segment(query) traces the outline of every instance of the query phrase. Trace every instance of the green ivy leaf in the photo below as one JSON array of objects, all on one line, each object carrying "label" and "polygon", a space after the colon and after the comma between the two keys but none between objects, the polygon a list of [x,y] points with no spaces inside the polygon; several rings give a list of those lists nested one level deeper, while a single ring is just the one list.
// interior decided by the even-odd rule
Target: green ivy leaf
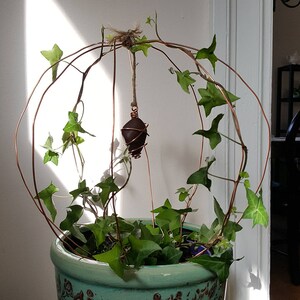
[{"label": "green ivy leaf", "polygon": [[249,176],[248,172],[244,171],[243,172],[239,172],[241,173],[239,174],[242,180],[243,178],[244,180],[244,187],[246,188],[250,188],[250,185]]},{"label": "green ivy leaf", "polygon": [[69,119],[63,130],[68,133],[77,132],[86,133],[92,136],[94,136],[82,128],[81,124],[82,123],[78,121],[78,113],[69,111],[71,112],[68,113],[68,119]]},{"label": "green ivy leaf", "polygon": [[183,202],[183,201],[187,200],[186,199],[189,195],[190,188],[188,189],[187,189],[183,187],[178,189],[177,188],[177,192],[175,192],[179,194],[179,201]]},{"label": "green ivy leaf", "polygon": [[134,53],[138,51],[142,51],[147,58],[148,53],[148,49],[153,46],[150,45],[152,44],[146,43],[148,40],[146,36],[142,36],[144,37],[134,39],[136,40],[134,41],[138,43],[134,45],[133,45],[130,50]]},{"label": "green ivy leaf", "polygon": [[62,135],[63,147],[63,152],[62,150],[63,154],[67,148],[71,145],[78,145],[84,142],[84,139],[79,136],[78,133],[79,132],[74,132],[68,133],[70,132],[64,132],[63,137]]},{"label": "green ivy leaf", "polygon": [[249,178],[249,176],[248,172],[244,171],[243,171],[241,172],[240,173],[240,177],[246,179],[244,178]]},{"label": "green ivy leaf", "polygon": [[190,71],[188,70],[187,70],[183,72],[177,71],[174,72],[177,74],[177,80],[180,85],[182,88],[186,93],[190,93],[189,90],[189,86],[193,84],[196,80],[191,77],[190,75]]},{"label": "green ivy leaf", "polygon": [[[38,193],[38,197],[43,200],[43,201],[51,216],[52,221],[54,222],[57,214],[57,211],[53,202],[52,196],[57,192],[60,190],[52,183],[49,186]],[[35,200],[37,197],[36,195]]]},{"label": "green ivy leaf", "polygon": [[94,224],[90,224],[86,225],[87,228],[91,230],[95,239],[96,245],[98,248],[105,240],[105,233],[103,231],[103,227],[96,223]]},{"label": "green ivy leaf", "polygon": [[[125,220],[122,218],[118,217],[118,220],[120,233],[124,233],[126,234],[132,232],[135,228],[135,227],[132,223],[132,222]],[[115,225],[115,221],[114,219],[114,223]]]},{"label": "green ivy leaf", "polygon": [[86,180],[84,180],[78,183],[78,188],[74,190],[69,192],[72,196],[73,197],[73,201],[80,195],[84,193],[89,193],[90,195],[90,191],[89,189],[86,185]]},{"label": "green ivy leaf", "polygon": [[246,195],[248,202],[248,206],[245,210],[243,214],[243,218],[246,219],[252,219],[253,223],[253,227],[258,224],[263,226],[266,227],[268,226],[269,218],[268,214],[263,204],[262,195],[261,191],[257,196],[252,190],[245,186],[246,190]]},{"label": "green ivy leaf", "polygon": [[220,114],[216,116],[212,122],[211,128],[208,130],[199,130],[194,133],[195,134],[201,135],[209,139],[211,149],[214,149],[221,141],[221,136],[218,131],[218,126],[221,119],[223,118],[224,114]]},{"label": "green ivy leaf", "polygon": [[244,180],[244,185],[246,188],[250,188],[250,181],[247,179]]},{"label": "green ivy leaf", "polygon": [[65,230],[71,230],[71,229],[76,222],[80,219],[83,213],[83,207],[79,205],[72,205],[71,207],[70,205],[68,212],[67,210],[67,215],[65,219],[60,224],[60,229]]},{"label": "green ivy leaf", "polygon": [[49,135],[43,147],[46,149],[53,150],[52,146],[53,144],[53,138],[49,133]]},{"label": "green ivy leaf", "polygon": [[233,261],[232,251],[230,250],[224,253],[219,257],[215,257],[204,254],[200,256],[193,258],[189,260],[193,262],[201,265],[205,268],[215,273],[218,277],[221,282],[225,282],[229,275],[229,269]]},{"label": "green ivy leaf", "polygon": [[101,188],[101,192],[99,194],[101,201],[101,202],[104,207],[106,203],[109,199],[111,193],[115,193],[119,191],[119,187],[115,184],[114,179],[112,176],[110,176],[103,181],[97,184],[96,186]]},{"label": "green ivy leaf", "polygon": [[49,150],[45,153],[43,161],[44,165],[45,164],[49,162],[51,162],[57,166],[58,164],[59,158],[59,154],[56,152]]},{"label": "green ivy leaf", "polygon": [[217,219],[212,223],[212,224],[210,228],[209,228],[204,224],[201,225],[199,232],[195,232],[191,233],[190,238],[204,245],[207,244],[211,243],[215,238],[216,237],[216,233],[220,232],[221,228],[221,227]]},{"label": "green ivy leaf", "polygon": [[224,237],[217,243],[217,244],[213,246],[213,252],[215,257],[219,257],[220,256],[227,251],[232,249],[233,247],[232,243]]},{"label": "green ivy leaf", "polygon": [[129,242],[131,246],[131,249],[133,253],[133,257],[135,257],[135,267],[138,267],[142,265],[145,259],[149,257],[150,255],[156,251],[158,251],[162,250],[160,246],[156,243],[152,241],[146,240],[140,240],[135,237],[131,234],[128,238]]},{"label": "green ivy leaf", "polygon": [[145,24],[149,24],[148,25],[152,26],[152,22],[155,23],[155,20],[150,16],[148,16],[145,22]]},{"label": "green ivy leaf", "polygon": [[209,228],[208,228],[206,224],[202,224],[200,228],[198,233],[192,233],[191,238],[197,240],[202,243],[205,244],[209,242],[213,236],[214,236],[215,232]]},{"label": "green ivy leaf", "polygon": [[162,254],[164,258],[163,260],[165,264],[175,264],[179,263],[180,259],[182,256],[183,252],[180,250],[174,247],[170,246],[167,246],[162,249]]},{"label": "green ivy leaf", "polygon": [[[242,226],[235,222],[233,222],[229,220],[223,230],[224,237],[229,241],[235,241],[236,233],[237,232],[241,230],[242,230]],[[218,220],[219,225],[222,226],[223,226],[223,222],[225,217],[225,214],[222,209],[220,205],[216,199],[214,197],[214,210]]]},{"label": "green ivy leaf", "polygon": [[81,231],[79,226],[75,224],[74,224],[68,229],[72,235],[73,236],[85,244],[86,242],[87,244],[87,241],[84,235]]},{"label": "green ivy leaf", "polygon": [[219,224],[222,225],[224,220],[225,215],[220,205],[216,199],[215,197],[214,199],[214,211],[218,219]]},{"label": "green ivy leaf", "polygon": [[93,256],[96,260],[101,262],[108,263],[111,268],[119,277],[123,278],[124,276],[124,270],[125,268],[120,259],[120,258],[122,251],[121,247],[119,244],[115,244],[113,248],[105,253],[97,254]]},{"label": "green ivy leaf", "polygon": [[[151,224],[145,224],[145,226],[149,231],[152,235],[161,235],[161,232],[159,228],[157,227],[153,227],[153,225]],[[142,223],[141,225],[143,225]]]},{"label": "green ivy leaf", "polygon": [[47,149],[47,150],[44,156],[43,163],[45,164],[49,162],[51,162],[55,164],[56,165],[58,165],[59,157],[59,153],[52,148],[53,142],[53,138],[49,133],[49,135],[43,147],[43,148]]},{"label": "green ivy leaf", "polygon": [[68,111],[68,121],[63,129],[64,133],[62,137],[63,145],[63,152],[71,145],[77,145],[77,146],[82,143],[85,140],[79,136],[78,137],[78,132],[89,134],[89,135],[94,137],[94,135],[90,133],[83,129],[81,125],[81,121],[78,120],[78,113],[70,111],[69,113]]},{"label": "green ivy leaf", "polygon": [[[206,88],[199,88],[198,90],[201,97],[202,97],[198,103],[198,104],[203,106],[205,111],[206,116],[208,116],[213,108],[217,106],[225,105],[227,103],[219,89],[213,83],[209,82],[208,82]],[[227,96],[230,102],[234,102],[239,99],[238,97],[227,91],[226,92]]]},{"label": "green ivy leaf", "polygon": [[41,53],[49,62],[52,67],[52,80],[54,81],[56,79],[59,62],[63,54],[63,52],[56,43],[53,47],[51,50],[45,50],[41,51]]},{"label": "green ivy leaf", "polygon": [[158,244],[159,244],[162,237],[159,227],[153,227],[152,224],[149,224],[145,225],[142,223],[139,224],[139,225],[141,232],[141,239],[144,240],[150,240]]},{"label": "green ivy leaf", "polygon": [[105,219],[101,218],[102,219],[98,218],[94,224],[89,224],[85,225],[93,234],[95,238],[96,244],[97,248],[98,247],[105,241],[106,237],[107,234],[112,232],[113,230],[111,226],[109,226],[110,224],[110,220],[106,218]]},{"label": "green ivy leaf", "polygon": [[181,224],[180,213],[173,209],[165,209],[157,215],[155,220],[156,220],[157,225],[161,228],[165,227],[166,228],[170,229],[172,231],[176,230],[176,229],[180,228]]},{"label": "green ivy leaf", "polygon": [[153,210],[152,212],[157,213],[158,213],[162,212],[167,209],[172,209],[172,206],[169,200],[170,199],[166,199],[163,205]]},{"label": "green ivy leaf", "polygon": [[212,159],[207,162],[207,166],[205,167],[200,168],[199,170],[190,175],[187,181],[187,184],[201,184],[208,188],[210,190],[211,185],[211,181],[208,177],[208,171],[211,165],[216,159],[213,157]]},{"label": "green ivy leaf", "polygon": [[158,213],[158,214],[155,219],[156,223],[157,224],[159,228],[164,229],[168,231],[172,231],[174,235],[176,230],[178,230],[181,226],[181,220],[180,216],[185,213],[192,212],[192,208],[178,209],[173,209],[169,200],[167,198],[163,206],[156,208],[151,212]]},{"label": "green ivy leaf", "polygon": [[213,69],[215,73],[215,63],[216,63],[218,59],[214,53],[214,52],[216,48],[216,35],[214,35],[213,40],[209,48],[204,48],[199,50],[196,55],[196,59],[208,59],[210,62],[213,68]]},{"label": "green ivy leaf", "polygon": [[229,241],[235,241],[236,237],[236,232],[238,232],[242,230],[242,226],[235,222],[229,221],[228,222],[225,227],[223,233],[225,238]]}]

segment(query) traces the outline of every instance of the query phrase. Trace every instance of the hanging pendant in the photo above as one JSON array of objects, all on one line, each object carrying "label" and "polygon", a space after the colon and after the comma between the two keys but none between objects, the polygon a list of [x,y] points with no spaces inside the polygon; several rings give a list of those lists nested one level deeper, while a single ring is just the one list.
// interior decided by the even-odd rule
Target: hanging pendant
[{"label": "hanging pendant", "polygon": [[139,117],[138,119],[137,112],[133,111],[131,115],[131,120],[128,121],[123,127],[121,131],[124,138],[129,151],[132,157],[137,158],[141,157],[141,152],[144,146],[145,146],[145,142],[147,134],[147,127],[148,125],[143,122]]}]

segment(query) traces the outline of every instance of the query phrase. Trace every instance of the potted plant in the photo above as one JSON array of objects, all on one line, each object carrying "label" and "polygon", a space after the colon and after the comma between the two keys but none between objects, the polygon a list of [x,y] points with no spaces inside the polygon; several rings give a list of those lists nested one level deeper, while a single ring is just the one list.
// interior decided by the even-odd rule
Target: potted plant
[{"label": "potted plant", "polygon": [[[268,215],[263,204],[261,186],[267,166],[269,149],[266,154],[261,179],[256,188],[252,189],[247,171],[248,152],[239,124],[235,103],[242,100],[230,92],[207,71],[201,62],[209,61],[213,72],[217,63],[223,64],[249,89],[260,108],[269,132],[269,125],[258,97],[238,73],[215,55],[216,36],[208,48],[201,49],[162,39],[159,34],[156,18],[149,18],[146,23],[154,27],[155,38],[149,40],[138,28],[126,31],[110,30],[102,28],[100,42],[85,47],[65,57],[59,46],[55,45],[52,50],[41,52],[49,60],[50,65],[41,76],[33,90],[22,113],[17,127],[15,140],[17,165],[26,188],[37,209],[42,215],[57,238],[51,249],[51,257],[56,268],[58,299],[160,299],[223,299],[230,266],[237,259],[232,256],[236,234],[242,230],[241,221],[251,218],[253,225],[268,226]],[[185,93],[190,94],[200,121],[193,134],[199,138],[199,163],[188,177],[184,187],[177,188],[178,202],[165,200],[155,207],[153,200],[149,218],[123,219],[116,207],[119,196],[128,185],[136,159],[142,156],[149,162],[146,146],[149,128],[139,116],[139,104],[136,91],[138,56],[145,55],[148,59],[157,54],[168,60],[170,74]],[[58,212],[53,198],[59,190],[54,179],[41,188],[37,172],[36,134],[40,113],[47,106],[51,91],[62,83],[63,90],[68,86],[77,92],[73,104],[65,113],[67,119],[64,123],[60,141],[49,133],[44,144],[45,152],[43,163],[58,166],[66,155],[73,157],[74,169],[78,176],[77,184],[69,193],[71,197],[66,214],[57,225],[56,220]],[[104,62],[109,56],[112,61],[113,69],[111,105],[112,126],[107,128],[110,138],[110,156],[108,169],[103,171],[104,175],[92,185],[85,178],[85,163],[91,156],[88,151],[94,146],[82,147],[100,137],[90,129],[85,128],[84,121],[89,118],[87,106],[94,103],[84,99],[88,79],[95,66]],[[231,185],[231,194],[226,211],[213,196],[208,200],[214,203],[215,220],[209,225],[201,224],[193,225],[185,222],[188,215],[197,209],[196,195],[199,185],[210,191],[213,180],[227,180]],[[132,68],[130,74],[132,95],[130,119],[122,128],[116,128],[116,82],[117,54],[121,51],[128,51]],[[240,150],[240,163],[233,178],[224,178],[209,171],[218,157],[205,158],[205,143],[214,150],[226,138]],[[35,107],[31,127],[31,158],[32,174],[30,182],[23,170],[18,143],[19,130],[31,105]],[[221,122],[233,122],[235,130],[233,137],[224,136],[218,129]],[[69,72],[77,72],[80,78],[78,88],[72,82],[63,80]],[[188,67],[178,65],[169,51],[186,57]],[[244,190],[244,207],[236,207],[236,200],[239,190]],[[85,66],[82,62],[86,54],[97,53],[96,59]],[[231,120],[226,120],[223,113],[218,112],[218,107],[226,106]],[[92,216],[92,221],[88,223],[81,221],[85,212]],[[43,81],[52,72],[52,81],[43,88]],[[118,129],[122,132],[124,142],[115,140]],[[32,100],[38,94],[37,101]]]}]

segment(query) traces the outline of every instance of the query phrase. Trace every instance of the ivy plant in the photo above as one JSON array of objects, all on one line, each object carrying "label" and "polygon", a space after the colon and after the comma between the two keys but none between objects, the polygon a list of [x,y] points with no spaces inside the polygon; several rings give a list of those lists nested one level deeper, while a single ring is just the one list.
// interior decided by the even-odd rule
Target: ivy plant
[{"label": "ivy plant", "polygon": [[[155,29],[155,37],[150,39],[143,34],[139,28],[126,31],[117,30],[102,28],[100,42],[79,50],[65,57],[59,46],[55,44],[52,49],[41,52],[51,65],[42,75],[32,94],[36,93],[40,82],[50,71],[52,80],[42,94],[32,126],[35,129],[39,107],[44,104],[44,96],[70,69],[78,72],[82,78],[74,104],[65,114],[66,118],[60,137],[56,138],[49,133],[43,146],[45,150],[44,163],[58,166],[67,153],[72,154],[79,177],[73,189],[69,191],[70,201],[64,218],[56,225],[57,210],[54,199],[59,190],[52,179],[45,187],[41,187],[33,167],[33,190],[24,175],[17,151],[17,162],[25,185],[38,210],[44,217],[52,230],[63,242],[69,250],[81,256],[107,263],[116,274],[121,277],[130,269],[138,269],[146,265],[175,264],[188,261],[198,264],[217,274],[221,282],[225,281],[229,275],[230,265],[239,258],[233,258],[233,247],[238,235],[242,230],[242,222],[249,218],[253,226],[257,225],[268,226],[268,215],[263,203],[261,187],[263,176],[259,184],[255,189],[251,188],[249,175],[247,171],[248,152],[239,125],[239,121],[235,107],[239,101],[245,101],[226,89],[210,75],[202,65],[203,60],[209,61],[213,73],[219,63],[228,66],[215,55],[217,40],[215,35],[210,45],[201,49],[161,39],[158,29],[157,18],[148,17],[146,23]],[[140,54],[147,59],[156,54],[166,58],[170,65],[170,74],[183,93],[189,94],[201,119],[205,116],[209,120],[207,128],[202,123],[196,127],[193,134],[197,139],[201,138],[200,153],[200,165],[193,170],[185,183],[174,192],[179,199],[165,199],[159,207],[153,207],[150,220],[140,220],[139,215],[134,221],[123,219],[115,207],[119,195],[129,182],[134,164],[132,157],[137,158],[146,147],[147,127],[138,116],[138,104],[136,94],[136,66],[144,67],[136,61]],[[111,159],[109,168],[102,179],[91,186],[87,182],[84,171],[85,159],[93,159],[81,149],[88,138],[97,138],[94,134],[87,130],[84,121],[89,117],[85,112],[85,101],[82,96],[86,80],[94,66],[101,64],[106,57],[115,57],[116,51],[127,51],[131,57],[132,107],[131,120],[121,129],[125,140],[121,154],[115,153],[116,144],[113,133],[111,141]],[[198,230],[190,231],[185,229],[185,222],[187,215],[197,210],[198,203],[194,197],[199,185],[211,192],[214,179],[229,181],[231,195],[227,202],[227,209],[222,208],[219,201],[213,196],[215,218],[210,225],[199,224]],[[213,152],[226,139],[241,149],[242,153],[237,173],[234,178],[224,178],[211,171],[218,158],[213,156],[206,159],[203,154],[203,143],[208,143]],[[83,70],[76,65],[79,59],[86,54],[96,52],[98,57]],[[188,69],[174,61],[168,50],[176,51],[184,56],[190,61]],[[235,131],[234,137],[228,137],[218,129],[223,122],[233,122]],[[236,207],[237,189],[244,189],[243,198],[243,207]],[[82,223],[82,216],[86,213],[93,214],[93,221],[88,224]],[[33,134],[32,139],[32,167],[37,163],[34,154],[35,138]],[[125,178],[121,184],[117,181],[117,169],[121,169]],[[226,119],[225,114],[219,111],[219,107],[227,107],[231,121]],[[16,143],[23,118],[23,114],[17,128]],[[113,87],[117,81],[114,67]],[[268,153],[262,170],[264,170],[268,159]],[[31,96],[28,101],[25,111],[31,103]],[[230,71],[235,72],[231,67]]]}]

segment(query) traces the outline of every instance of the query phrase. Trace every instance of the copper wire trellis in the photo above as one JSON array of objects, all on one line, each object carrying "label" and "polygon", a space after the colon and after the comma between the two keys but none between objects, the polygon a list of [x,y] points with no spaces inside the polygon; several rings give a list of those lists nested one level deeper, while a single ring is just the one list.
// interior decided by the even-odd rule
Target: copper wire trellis
[{"label": "copper wire trellis", "polygon": [[[50,66],[41,76],[29,97],[27,102],[18,122],[15,134],[15,144],[16,160],[18,169],[25,186],[30,196],[38,210],[44,217],[53,232],[58,236],[62,233],[58,226],[54,223],[45,211],[43,202],[38,195],[39,191],[36,172],[35,143],[35,133],[36,119],[45,96],[48,91],[78,59],[84,55],[93,51],[100,50],[101,54],[94,63],[87,68],[85,72],[82,72],[82,84],[74,109],[81,100],[81,96],[84,86],[85,80],[92,67],[100,62],[103,57],[111,53],[116,55],[116,51],[124,47],[129,50],[133,45],[138,45],[144,43],[154,44],[171,49],[176,49],[184,54],[191,59],[195,66],[197,71],[197,75],[207,81],[214,83],[223,96],[227,104],[233,120],[236,133],[239,140],[242,155],[239,167],[239,174],[232,180],[234,183],[227,213],[224,222],[228,221],[233,208],[237,189],[241,181],[240,172],[244,170],[247,159],[247,149],[243,141],[239,124],[235,109],[229,99],[223,86],[214,80],[211,76],[195,57],[194,52],[198,49],[177,43],[167,42],[161,39],[158,33],[156,25],[157,39],[136,42],[135,37],[141,33],[137,30],[133,30],[126,32],[118,32],[120,36],[116,36],[114,40],[108,43],[104,41],[87,46],[61,59],[58,63],[71,59],[51,84],[43,92],[35,113],[32,125],[32,134],[31,138],[32,142],[31,155],[31,169],[33,184],[33,190],[30,188],[31,184],[27,178],[19,157],[19,153],[20,149],[18,141],[21,127],[29,106],[31,103],[32,97],[44,76],[51,68]],[[134,158],[140,157],[141,151],[145,146],[145,141],[147,134],[147,126],[138,116],[138,108],[136,102],[136,94],[134,96],[131,115],[131,120],[122,127],[122,134],[126,136],[131,131],[130,138],[125,140],[130,152]],[[256,190],[257,192],[260,188],[266,173],[270,151],[270,126],[268,120],[258,96],[238,73],[221,60],[218,61],[231,70],[251,92],[258,104],[264,120],[267,125],[267,131],[269,140],[264,162],[262,175]],[[153,49],[164,55],[176,70],[181,71],[176,64],[165,51],[155,46]],[[203,129],[202,116],[198,105],[198,101],[192,85],[191,87],[192,93],[199,115],[201,125]],[[200,157],[199,166],[203,161],[203,137],[200,148]],[[187,206],[191,206],[191,202],[197,187],[187,200]],[[130,122],[133,120],[138,121],[140,127],[132,126]],[[110,200],[114,203],[115,194]],[[135,69],[135,55],[133,55],[134,60],[133,64]],[[133,81],[135,81],[135,72],[133,75]],[[116,80],[114,77],[114,85]],[[135,94],[135,86],[133,89]],[[111,172],[113,175],[113,168]],[[124,188],[123,185],[120,189]]]}]

